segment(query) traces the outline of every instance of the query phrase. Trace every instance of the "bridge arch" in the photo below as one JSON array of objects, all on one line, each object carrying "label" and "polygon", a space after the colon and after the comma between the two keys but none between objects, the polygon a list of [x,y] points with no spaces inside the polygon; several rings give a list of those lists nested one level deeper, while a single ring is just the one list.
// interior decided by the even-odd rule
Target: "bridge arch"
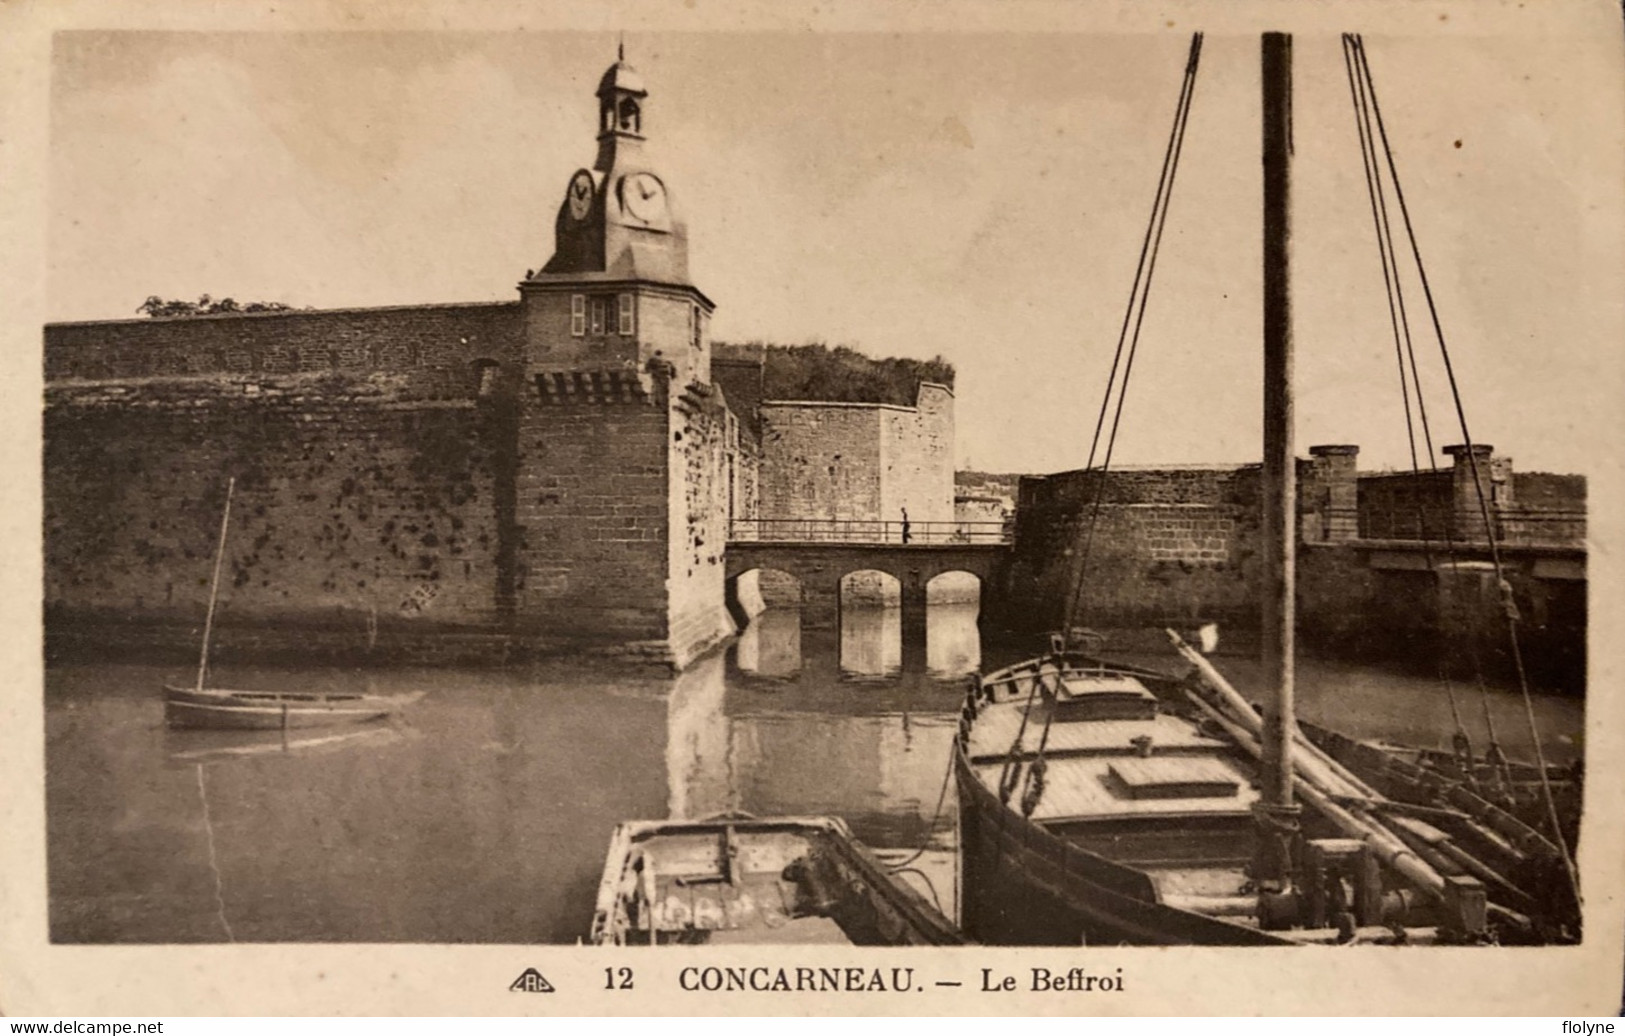
[{"label": "bridge arch", "polygon": [[902,579],[896,574],[883,568],[855,569],[839,577],[839,605],[842,609],[851,608],[896,607],[901,604]]},{"label": "bridge arch", "polygon": [[985,591],[984,576],[975,572],[964,569],[947,569],[938,572],[926,581],[926,596],[928,604],[974,604],[980,606],[982,597]]},{"label": "bridge arch", "polygon": [[729,570],[725,578],[725,599],[727,607],[736,624],[741,627],[769,608],[799,610],[803,605],[804,583],[794,572],[766,565],[737,572]]}]

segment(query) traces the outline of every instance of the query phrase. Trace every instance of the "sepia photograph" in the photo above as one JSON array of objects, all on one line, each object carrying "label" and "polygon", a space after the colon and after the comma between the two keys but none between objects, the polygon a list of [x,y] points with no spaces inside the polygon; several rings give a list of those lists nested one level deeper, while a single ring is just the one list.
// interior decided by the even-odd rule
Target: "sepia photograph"
[{"label": "sepia photograph", "polygon": [[17,335],[39,380],[8,390],[39,447],[30,483],[39,565],[11,588],[40,629],[13,646],[39,676],[16,681],[17,724],[38,747],[40,831],[42,954],[112,946],[186,955],[232,944],[559,948],[551,958],[509,954],[497,991],[553,993],[567,951],[607,997],[645,960],[668,961],[674,994],[991,991],[998,947],[1065,948],[1009,968],[1013,991],[1092,995],[1043,1008],[1090,1014],[1154,966],[1138,947],[1280,948],[1247,970],[1339,947],[1368,967],[1461,974],[1610,960],[1619,982],[1619,816],[1585,807],[1619,775],[1613,663],[1594,569],[1617,537],[1625,147],[1620,41],[1588,35],[1609,5],[1572,3],[1542,31],[1432,15],[1204,20],[1198,7],[1124,23],[1031,7],[1029,25],[966,6],[964,21],[697,24],[628,19],[443,29],[414,21],[53,24],[43,54],[40,293]]}]

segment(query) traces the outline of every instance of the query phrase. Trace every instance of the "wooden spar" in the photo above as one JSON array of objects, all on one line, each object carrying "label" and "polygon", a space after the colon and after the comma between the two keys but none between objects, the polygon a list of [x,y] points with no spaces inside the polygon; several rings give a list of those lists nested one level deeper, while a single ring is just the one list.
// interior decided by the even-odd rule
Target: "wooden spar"
[{"label": "wooden spar", "polygon": [[[1351,811],[1337,801],[1338,796],[1307,776],[1323,777],[1317,767],[1305,766],[1303,775],[1295,775],[1296,790],[1306,802],[1347,836],[1362,839],[1377,858],[1431,898],[1447,905],[1446,880],[1435,867],[1408,843],[1377,820]],[[1188,689],[1186,695],[1205,715],[1225,729],[1236,744],[1262,762],[1263,750],[1258,738],[1259,725],[1249,729],[1241,722],[1226,715]],[[1517,927],[1528,929],[1531,923],[1527,916],[1495,903],[1489,903],[1486,908],[1489,914]],[[1393,804],[1384,801],[1354,800],[1354,807],[1379,809]],[[1245,715],[1257,718],[1249,707]],[[1467,867],[1469,873],[1474,873],[1475,867]]]},{"label": "wooden spar", "polygon": [[[1395,870],[1417,888],[1435,899],[1442,900],[1445,894],[1445,880],[1437,871],[1418,856],[1400,839],[1376,823],[1356,815],[1338,805],[1328,796],[1303,779],[1298,777],[1298,791],[1306,801],[1348,836],[1363,840],[1380,860]],[[1189,698],[1212,719],[1223,726],[1240,747],[1262,760],[1262,749],[1258,741],[1239,725],[1193,694]]]},{"label": "wooden spar", "polygon": [[1264,384],[1262,525],[1265,533],[1262,659],[1264,675],[1273,693],[1265,700],[1263,741],[1264,801],[1285,813],[1293,807],[1294,629],[1296,480],[1293,434],[1292,364],[1292,327],[1290,297],[1290,167],[1292,147],[1292,88],[1291,35],[1265,32],[1261,41],[1263,208],[1263,306]]},{"label": "wooden spar", "polygon": [[1381,799],[1385,797],[1334,757],[1314,743],[1299,729],[1296,733],[1298,745],[1303,748],[1354,787],[1363,795],[1372,799]]},{"label": "wooden spar", "polygon": [[228,487],[222,517],[206,618],[203,634],[196,688],[201,693],[204,689],[213,619],[217,602],[220,574],[227,534],[232,497],[234,491],[235,477],[228,479]]},{"label": "wooden spar", "polygon": [[[1369,786],[1331,765],[1332,760],[1305,738],[1294,739],[1288,750],[1296,769],[1300,769],[1329,794],[1380,801],[1383,797]],[[1171,629],[1167,633],[1179,653],[1194,665],[1203,682],[1215,692],[1234,713],[1236,722],[1254,736],[1262,736],[1263,724],[1250,704],[1207,660],[1188,645]]]}]

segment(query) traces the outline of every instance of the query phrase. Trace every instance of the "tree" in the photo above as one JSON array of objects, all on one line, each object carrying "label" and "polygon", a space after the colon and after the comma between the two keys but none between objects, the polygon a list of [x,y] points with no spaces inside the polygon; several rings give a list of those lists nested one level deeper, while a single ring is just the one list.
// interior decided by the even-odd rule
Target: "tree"
[{"label": "tree", "polygon": [[178,317],[236,313],[287,312],[293,308],[287,304],[275,301],[255,302],[240,304],[230,297],[214,300],[206,293],[199,296],[196,302],[181,300],[165,300],[156,295],[149,296],[137,311],[151,317]]},{"label": "tree", "polygon": [[953,386],[954,368],[939,355],[930,360],[894,357],[881,359],[872,358],[846,346],[830,347],[823,343],[788,346],[751,342],[763,350],[763,398],[915,405],[919,382],[927,381]]}]

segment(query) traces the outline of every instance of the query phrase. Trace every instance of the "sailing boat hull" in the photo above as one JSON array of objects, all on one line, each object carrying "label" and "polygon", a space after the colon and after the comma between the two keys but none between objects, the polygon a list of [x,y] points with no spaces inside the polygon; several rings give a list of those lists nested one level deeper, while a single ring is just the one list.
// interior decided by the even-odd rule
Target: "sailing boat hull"
[{"label": "sailing boat hull", "polygon": [[[1105,673],[1168,693],[1173,680],[1155,671],[1074,654],[1032,658],[973,680],[960,719],[953,760],[959,808],[962,900],[961,923],[968,935],[979,942],[997,945],[1283,945],[1293,941],[1277,933],[1164,903],[1147,872],[1100,854],[1117,840],[1109,834],[1090,842],[1023,814],[990,786],[985,756],[972,746],[983,739],[976,727],[997,721],[992,712],[1009,706],[993,704],[1026,699],[1034,685],[1064,673]],[[1199,819],[1166,817],[1166,822],[1147,816],[1147,831],[1175,835]],[[1030,743],[1037,731],[1024,735]]]},{"label": "sailing boat hull", "polygon": [[1289,944],[1289,940],[1266,931],[1242,926],[1160,904],[1144,875],[1066,842],[1007,807],[976,777],[963,748],[963,734],[953,760],[959,804],[962,902],[960,924],[970,938],[989,945],[1185,945],[1272,946]]},{"label": "sailing boat hull", "polygon": [[[971,938],[991,945],[1279,945],[1329,941],[1327,922],[1311,918],[1309,928],[1275,928],[1256,921],[1263,906],[1242,882],[1202,889],[1171,876],[1244,870],[1256,843],[1236,821],[1242,802],[1231,805],[1198,788],[1211,766],[1197,763],[1210,734],[1197,727],[1182,735],[1181,681],[1164,673],[1073,655],[1051,655],[977,677],[962,710],[953,756],[960,825],[962,927]],[[1408,845],[1446,872],[1483,878],[1489,900],[1507,919],[1516,911],[1532,920],[1500,930],[1503,942],[1567,942],[1578,929],[1577,905],[1564,894],[1559,849],[1534,829],[1456,785],[1412,790],[1393,783],[1407,765],[1385,753],[1310,727],[1311,739],[1362,747],[1363,753],[1332,753],[1356,775],[1396,794],[1389,820]],[[1095,716],[1064,716],[1047,735],[1038,720],[1019,730],[1013,725],[1023,710],[1041,716],[1054,705],[1051,690],[1035,697],[1034,687],[1082,685],[1092,679],[1108,688],[1132,681],[1157,700],[1155,726],[1116,710],[1111,691],[1093,691]],[[1118,800],[1123,779],[1147,764],[1167,770],[1192,768],[1158,794]],[[1022,800],[1034,769],[1034,745],[1048,737],[1046,789],[1031,811]],[[1348,840],[1323,819],[1303,816],[1305,838]],[[1001,757],[1017,760],[1015,792],[1001,798]],[[1141,727],[1153,733],[1139,762],[1128,751]],[[1435,923],[1431,910],[1410,914],[1406,924]],[[1406,937],[1424,938],[1420,927]]]},{"label": "sailing boat hull", "polygon": [[411,698],[362,695],[283,694],[272,692],[239,691],[206,689],[202,691],[165,686],[165,717],[169,726],[179,728],[258,730],[293,729],[363,723],[384,719],[408,704]]}]

